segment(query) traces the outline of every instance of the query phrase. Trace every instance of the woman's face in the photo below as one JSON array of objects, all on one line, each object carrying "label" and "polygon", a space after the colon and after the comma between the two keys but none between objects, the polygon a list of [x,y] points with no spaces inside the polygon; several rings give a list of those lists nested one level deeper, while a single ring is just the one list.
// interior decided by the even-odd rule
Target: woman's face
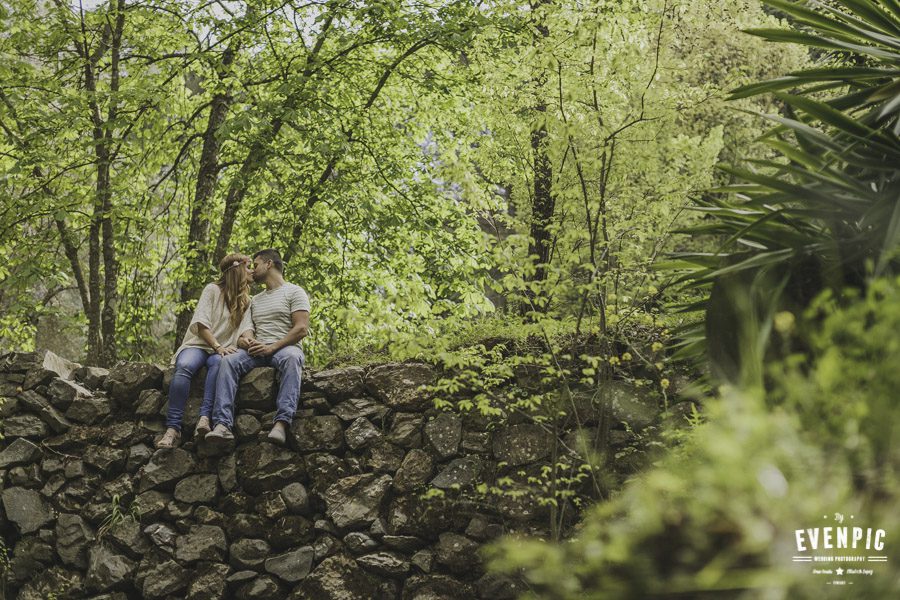
[{"label": "woman's face", "polygon": [[245,280],[247,284],[253,284],[253,277],[254,267],[253,263],[248,260],[243,262],[240,268],[242,269],[245,276]]}]

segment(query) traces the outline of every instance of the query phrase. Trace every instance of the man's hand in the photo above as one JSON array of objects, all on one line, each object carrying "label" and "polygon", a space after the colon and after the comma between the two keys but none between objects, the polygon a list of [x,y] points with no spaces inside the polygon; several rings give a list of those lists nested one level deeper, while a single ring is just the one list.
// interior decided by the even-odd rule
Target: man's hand
[{"label": "man's hand", "polygon": [[251,356],[270,356],[275,353],[276,349],[272,344],[265,344],[255,339],[254,339],[249,342],[248,351]]}]

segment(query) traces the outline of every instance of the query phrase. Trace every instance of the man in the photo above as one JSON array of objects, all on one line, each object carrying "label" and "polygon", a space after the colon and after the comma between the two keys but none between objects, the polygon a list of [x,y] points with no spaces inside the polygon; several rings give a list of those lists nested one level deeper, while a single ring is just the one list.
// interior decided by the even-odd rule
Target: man
[{"label": "man", "polygon": [[264,366],[274,366],[278,373],[280,382],[276,401],[277,411],[268,440],[281,445],[286,444],[287,432],[297,407],[305,358],[299,341],[308,334],[310,304],[306,292],[298,286],[284,281],[282,259],[276,250],[266,249],[253,254],[253,280],[264,285],[266,289],[252,298],[250,308],[253,328],[241,333],[237,343],[239,350],[222,358],[216,389],[215,405],[212,416],[214,429],[205,435],[205,440],[215,446],[223,447],[233,440],[234,401],[240,378],[254,368]]}]

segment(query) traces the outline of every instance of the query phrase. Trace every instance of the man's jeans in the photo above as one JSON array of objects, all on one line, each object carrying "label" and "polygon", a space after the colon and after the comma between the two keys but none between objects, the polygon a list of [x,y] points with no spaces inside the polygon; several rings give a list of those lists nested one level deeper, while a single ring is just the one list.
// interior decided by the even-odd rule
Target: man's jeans
[{"label": "man's jeans", "polygon": [[280,382],[276,400],[277,412],[272,422],[282,421],[290,425],[297,407],[301,384],[302,370],[306,359],[299,346],[286,346],[270,356],[256,357],[241,349],[234,353],[226,356],[222,361],[216,387],[215,402],[212,420],[213,424],[222,424],[232,429],[234,419],[234,402],[240,379],[254,368],[273,365],[278,373]]},{"label": "man's jeans", "polygon": [[222,357],[217,353],[209,354],[201,348],[188,347],[183,349],[176,357],[175,372],[169,388],[168,400],[169,404],[167,413],[166,426],[181,431],[183,413],[190,391],[192,379],[201,368],[205,365],[207,369],[200,415],[210,417],[216,392],[216,384],[220,363]]}]

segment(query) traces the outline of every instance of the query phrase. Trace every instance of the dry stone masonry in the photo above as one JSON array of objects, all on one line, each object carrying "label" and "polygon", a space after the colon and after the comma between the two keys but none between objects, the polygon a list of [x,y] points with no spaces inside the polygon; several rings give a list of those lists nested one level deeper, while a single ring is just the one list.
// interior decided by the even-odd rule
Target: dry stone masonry
[{"label": "dry stone masonry", "polygon": [[[0,356],[0,532],[6,550],[5,589],[8,598],[188,599],[445,600],[514,598],[521,590],[516,582],[484,572],[478,548],[510,530],[541,533],[549,523],[535,499],[466,495],[478,484],[539,471],[551,455],[553,440],[546,427],[532,422],[501,422],[438,411],[421,387],[434,381],[436,372],[427,364],[386,364],[306,373],[299,408],[286,449],[264,441],[274,410],[275,372],[267,368],[253,370],[239,386],[235,448],[216,457],[191,436],[196,422],[203,376],[197,377],[185,415],[182,448],[154,451],[153,441],[163,430],[169,372],[146,363],[121,363],[111,370],[83,367],[44,351]],[[617,400],[633,413],[642,410],[631,398]],[[444,490],[434,498],[423,497],[429,489]]]}]

